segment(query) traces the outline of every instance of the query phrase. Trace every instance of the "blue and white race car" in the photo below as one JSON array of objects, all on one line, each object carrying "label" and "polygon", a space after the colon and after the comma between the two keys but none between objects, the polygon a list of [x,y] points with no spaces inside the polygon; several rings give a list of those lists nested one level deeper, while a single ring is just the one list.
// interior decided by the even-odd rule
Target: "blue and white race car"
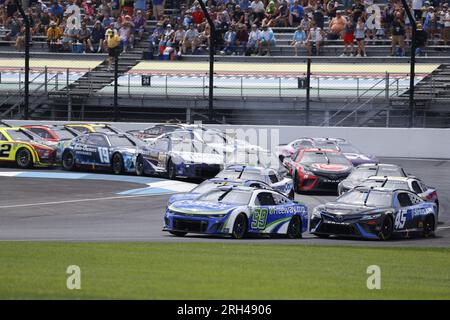
[{"label": "blue and white race car", "polygon": [[188,233],[204,234],[225,236],[229,235],[236,239],[242,239],[248,234],[271,235],[285,235],[290,238],[301,238],[303,232],[307,231],[308,221],[308,211],[306,206],[293,201],[277,191],[260,189],[248,187],[237,187],[218,187],[202,195],[194,200],[187,200],[177,201],[168,206],[164,218],[164,226],[163,230],[177,236],[184,236]]},{"label": "blue and white race car", "polygon": [[278,191],[289,197],[290,199],[294,199],[294,189],[293,180],[290,178],[281,176],[278,171],[272,168],[234,164],[227,167],[215,176],[218,178],[223,178],[245,180],[258,180],[264,182],[269,185],[273,189]]},{"label": "blue and white race car", "polygon": [[222,178],[213,178],[204,181],[189,192],[172,195],[169,199],[168,204],[170,205],[176,201],[185,200],[192,200],[196,199],[202,195],[218,187],[231,186],[241,186],[257,188],[272,190],[270,186],[264,182],[256,180],[245,180]]},{"label": "blue and white race car", "polygon": [[87,133],[79,136],[73,139],[64,149],[62,153],[62,165],[64,170],[73,170],[78,167],[84,167],[96,170],[111,170],[116,174],[135,171],[134,163],[137,150],[142,143],[127,134],[105,133]]},{"label": "blue and white race car", "polygon": [[313,211],[310,223],[310,232],[320,237],[327,237],[331,235],[384,240],[390,239],[393,234],[397,234],[407,237],[413,233],[420,233],[426,237],[433,235],[438,222],[438,211],[435,203],[426,202],[413,192],[401,189],[395,190],[385,188],[357,187],[339,197],[335,201],[316,207]]}]

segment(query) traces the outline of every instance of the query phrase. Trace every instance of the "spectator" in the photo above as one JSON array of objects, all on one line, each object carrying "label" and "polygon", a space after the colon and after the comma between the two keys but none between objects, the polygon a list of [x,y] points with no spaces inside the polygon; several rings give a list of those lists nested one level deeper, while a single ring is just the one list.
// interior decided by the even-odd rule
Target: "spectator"
[{"label": "spectator", "polygon": [[366,56],[365,45],[365,37],[366,27],[364,19],[361,15],[358,19],[355,30],[355,36],[358,46],[357,53],[356,57],[364,57]]},{"label": "spectator", "polygon": [[60,28],[56,23],[52,21],[47,31],[47,41],[48,47],[50,52],[57,52],[61,51],[62,47],[61,46],[61,42],[62,32]]},{"label": "spectator", "polygon": [[153,52],[155,47],[159,47],[159,43],[163,37],[165,33],[165,31],[162,23],[160,22],[158,22],[153,32],[149,37],[149,41],[150,45],[149,50],[150,48],[150,52]]},{"label": "spectator", "polygon": [[265,16],[265,12],[264,3],[260,0],[255,0],[253,1],[252,1],[250,6],[253,14],[253,23],[260,24],[261,24]]},{"label": "spectator", "polygon": [[188,48],[190,48],[192,53],[193,54],[194,54],[197,48],[198,44],[198,40],[199,34],[198,30],[195,26],[194,24],[191,24],[188,30],[186,31],[185,36],[183,40],[182,49],[183,54],[186,54]]},{"label": "spectator", "polygon": [[288,27],[289,17],[290,12],[287,1],[285,0],[281,0],[279,4],[278,11],[278,13],[275,19],[276,23],[277,26]]},{"label": "spectator", "polygon": [[61,20],[64,14],[64,8],[59,4],[57,0],[53,0],[52,4],[51,5],[49,11],[50,9],[51,14],[52,14],[59,20]]},{"label": "spectator", "polygon": [[304,14],[304,8],[300,5],[298,0],[294,0],[294,3],[290,8],[289,20],[289,24],[291,27],[296,26],[300,23],[303,18]]},{"label": "spectator", "polygon": [[450,40],[450,10],[448,10],[448,4],[446,3],[442,6],[444,6],[445,15],[444,22],[444,37],[443,37],[445,46],[446,45],[448,45]]},{"label": "spectator", "polygon": [[[405,37],[405,26],[401,16],[400,12],[398,12],[392,24],[392,35],[391,52],[391,56],[395,56],[398,49],[398,53],[397,55],[402,56],[404,55]],[[399,46],[399,47],[397,50],[397,46]]]},{"label": "spectator", "polygon": [[105,38],[105,30],[99,20],[98,19],[95,23],[91,33],[91,43],[94,48],[93,52],[94,50],[95,52],[95,47],[97,52],[101,52],[103,47],[103,42]]},{"label": "spectator", "polygon": [[133,32],[132,28],[133,28],[130,15],[129,17],[128,15],[125,21],[122,25],[119,30],[120,43],[123,49],[123,52],[127,52],[128,48],[133,48],[133,40],[134,40],[133,36]]},{"label": "spectator", "polygon": [[195,2],[194,3],[194,7],[192,11],[192,20],[195,25],[199,25],[203,23],[205,19],[205,17],[203,11],[198,3],[198,1],[197,1]]},{"label": "spectator", "polygon": [[141,11],[141,13],[147,11],[147,0],[135,0],[134,3],[134,9],[136,12]]},{"label": "spectator", "polygon": [[242,23],[240,23],[237,28],[238,28],[237,32],[236,33],[236,40],[237,52],[243,54],[246,52],[247,43],[248,43],[249,36],[246,25]]},{"label": "spectator", "polygon": [[414,18],[415,16],[416,21],[421,21],[422,17],[422,14],[423,0],[413,0],[412,3],[412,9],[414,13]]},{"label": "spectator", "polygon": [[184,29],[182,24],[181,23],[178,27],[177,31],[174,33],[173,40],[174,46],[179,55],[181,55],[181,45],[183,40],[185,36],[186,31]]},{"label": "spectator", "polygon": [[84,52],[85,54],[88,48],[91,51],[89,52],[94,52],[94,49],[92,45],[91,38],[91,32],[87,27],[86,23],[84,21],[81,25],[81,28],[78,34],[78,39],[80,43],[82,43],[84,50]]},{"label": "spectator", "polygon": [[246,51],[245,50],[245,55],[249,56],[250,55],[256,53],[256,52],[258,48],[258,43],[260,36],[260,30],[258,29],[256,24],[253,24],[251,28],[251,32],[249,34]]},{"label": "spectator", "polygon": [[413,39],[415,47],[415,54],[416,56],[420,56],[425,48],[427,43],[428,35],[426,31],[422,28],[422,24],[418,23],[416,32],[415,39]]},{"label": "spectator", "polygon": [[230,26],[230,27],[227,31],[224,36],[224,43],[225,47],[224,48],[222,52],[221,50],[221,54],[235,54],[236,48],[236,33],[234,27],[235,26]]},{"label": "spectator", "polygon": [[165,0],[152,0],[153,8],[153,12],[154,16],[157,21],[160,20],[161,16],[162,18],[164,14]]},{"label": "spectator", "polygon": [[79,30],[76,25],[77,24],[73,24],[67,23],[64,30],[63,35],[62,41],[63,49],[66,51],[73,51],[73,44],[76,43],[78,37],[79,31]]},{"label": "spectator", "polygon": [[[355,25],[352,19],[348,19],[344,30],[344,51],[341,55],[341,57],[347,56],[347,55],[351,56],[353,53],[354,49],[354,45]],[[348,52],[349,46],[350,48],[350,52]]]},{"label": "spectator", "polygon": [[303,26],[298,26],[297,29],[294,34],[293,37],[292,45],[294,46],[295,54],[295,56],[298,56],[298,51],[301,47],[305,47],[306,49],[306,39],[307,37],[305,32],[302,27]]},{"label": "spectator", "polygon": [[437,19],[434,8],[433,6],[429,6],[427,12],[425,13],[425,17],[423,23],[423,28],[430,36],[433,40],[436,29]]},{"label": "spectator", "polygon": [[120,53],[120,43],[121,41],[119,36],[115,33],[113,29],[108,29],[106,32],[106,39],[105,41],[108,48],[108,71],[111,71],[111,67],[114,61],[115,57],[117,57]]},{"label": "spectator", "polygon": [[145,27],[146,21],[143,15],[141,10],[137,10],[136,13],[136,15],[133,20],[134,28],[134,32],[136,36],[137,39],[141,40],[144,32],[145,31]]},{"label": "spectator", "polygon": [[267,28],[269,27],[266,25],[262,25],[262,30],[259,35],[258,46],[258,53],[259,55],[263,55],[267,54],[269,57],[271,54],[271,48],[275,47],[276,43],[275,37],[273,32],[271,28]]},{"label": "spectator", "polygon": [[340,38],[343,31],[344,31],[347,20],[342,14],[342,11],[338,10],[336,13],[336,17],[332,19],[329,26],[330,30],[328,34],[328,39],[331,40],[336,40]]},{"label": "spectator", "polygon": [[267,6],[265,10],[265,17],[262,23],[268,26],[269,27],[271,27],[275,25],[275,19],[277,15],[277,9],[273,0],[271,0]]},{"label": "spectator", "polygon": [[316,52],[316,55],[319,56],[320,54],[320,50],[323,40],[323,31],[318,27],[313,27],[315,28],[311,28],[308,34],[306,42],[306,47],[308,51],[308,54],[311,56],[313,52],[313,48]]}]

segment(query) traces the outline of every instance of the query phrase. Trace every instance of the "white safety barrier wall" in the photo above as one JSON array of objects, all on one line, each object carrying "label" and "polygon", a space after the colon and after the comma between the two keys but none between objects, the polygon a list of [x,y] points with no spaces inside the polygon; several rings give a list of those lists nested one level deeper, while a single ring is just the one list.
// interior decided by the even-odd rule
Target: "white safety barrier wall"
[{"label": "white safety barrier wall", "polygon": [[[364,151],[382,157],[428,158],[445,159],[450,159],[450,129],[410,128],[374,128],[352,127],[312,127],[290,126],[256,126],[234,125],[205,125],[205,127],[213,127],[229,132],[240,130],[240,132],[266,132],[269,137],[272,133],[274,138],[279,139],[280,144],[287,143],[297,138],[304,137],[334,137],[343,138],[349,141]],[[124,131],[136,129],[141,129],[152,126],[152,123],[110,123]],[[66,122],[6,120],[6,122],[11,125],[64,123]]]}]

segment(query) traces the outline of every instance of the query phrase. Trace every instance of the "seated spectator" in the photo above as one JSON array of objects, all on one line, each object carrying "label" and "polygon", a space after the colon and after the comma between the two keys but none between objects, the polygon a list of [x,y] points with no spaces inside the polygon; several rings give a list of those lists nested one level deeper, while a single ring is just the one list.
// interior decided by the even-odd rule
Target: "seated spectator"
[{"label": "seated spectator", "polygon": [[132,23],[130,17],[130,19],[126,19],[124,23],[122,25],[119,30],[120,43],[123,49],[124,54],[129,48],[133,48],[133,27]]},{"label": "seated spectator", "polygon": [[271,0],[267,6],[265,10],[265,17],[262,23],[268,26],[268,27],[272,27],[275,26],[276,20],[275,20],[277,16],[278,11],[273,0]]},{"label": "seated spectator", "polygon": [[48,47],[50,52],[57,52],[61,51],[62,47],[61,41],[62,33],[62,32],[60,28],[56,23],[52,21],[50,24],[49,28],[47,30],[47,41]]},{"label": "seated spectator", "polygon": [[110,15],[109,14],[105,14],[103,18],[102,23],[103,28],[105,28],[105,29],[109,27],[110,27],[110,25],[114,23],[114,18],[110,17]]},{"label": "seated spectator", "polygon": [[446,3],[442,6],[444,6],[443,10],[445,11],[444,26],[444,34],[443,38],[444,42],[445,45],[449,45],[450,39],[450,10],[448,10],[448,4]]},{"label": "seated spectator", "polygon": [[306,39],[307,37],[305,32],[301,26],[298,26],[293,36],[293,40],[291,44],[294,46],[295,54],[295,56],[298,56],[298,50],[302,47],[306,48]]},{"label": "seated spectator", "polygon": [[91,43],[94,48],[93,52],[94,51],[101,52],[103,47],[103,43],[105,36],[105,30],[99,20],[98,19],[95,23],[91,33]]},{"label": "seated spectator", "polygon": [[240,5],[236,5],[235,8],[235,10],[233,11],[231,19],[233,23],[243,23],[244,21],[244,12],[241,10]]},{"label": "seated spectator", "polygon": [[40,34],[44,34],[47,30],[50,24],[51,20],[48,10],[49,9],[44,9],[41,14],[35,32]]},{"label": "seated spectator", "polygon": [[81,25],[81,29],[79,31],[78,36],[78,40],[83,46],[83,51],[85,54],[88,48],[91,51],[89,52],[94,52],[94,49],[91,40],[91,32],[87,27],[86,23],[84,21]]},{"label": "seated spectator", "polygon": [[224,43],[225,47],[224,48],[222,52],[221,50],[221,54],[235,54],[236,48],[236,33],[234,27],[235,26],[230,26],[230,27],[226,32],[224,36]]},{"label": "seated spectator", "polygon": [[64,13],[64,9],[63,6],[60,5],[57,0],[53,0],[51,5],[49,9],[50,12],[60,21],[63,17]]},{"label": "seated spectator", "polygon": [[275,19],[276,23],[276,26],[288,27],[289,17],[290,12],[289,9],[288,2],[287,4],[286,0],[281,0],[279,4],[278,11],[277,15]]},{"label": "seated spectator", "polygon": [[306,45],[307,51],[308,49],[308,54],[311,56],[314,50],[315,50],[317,56],[321,55],[320,54],[320,51],[321,45],[323,41],[323,33],[321,29],[322,28],[315,27],[311,28],[307,36]]},{"label": "seated spectator", "polygon": [[336,17],[334,18],[330,21],[328,37],[329,40],[336,40],[340,38],[345,28],[346,22],[347,24],[347,19],[342,15],[342,11],[338,10],[336,13]]},{"label": "seated spectator", "polygon": [[182,24],[180,24],[179,26],[178,24],[178,28],[175,32],[173,36],[172,42],[174,43],[174,47],[180,56],[181,52],[181,45],[184,38],[186,32],[184,29]]},{"label": "seated spectator", "polygon": [[136,13],[136,15],[133,20],[135,37],[137,39],[142,39],[143,34],[145,30],[144,28],[145,28],[146,21],[143,15],[141,10],[137,10]]},{"label": "seated spectator", "polygon": [[289,21],[289,25],[292,27],[296,26],[300,23],[304,16],[304,10],[303,6],[300,5],[298,0],[294,0],[294,4],[290,7]]},{"label": "seated spectator", "polygon": [[253,24],[251,28],[251,32],[249,34],[246,51],[245,50],[245,55],[249,56],[250,55],[256,53],[258,48],[258,43],[260,36],[260,30],[258,29],[256,24]]},{"label": "seated spectator", "polygon": [[24,47],[25,39],[25,28],[22,22],[20,20],[19,25],[19,30],[16,36],[15,47],[17,51],[22,51]]},{"label": "seated spectator", "polygon": [[253,1],[252,1],[250,6],[252,13],[253,19],[253,23],[257,24],[257,25],[261,24],[265,16],[265,12],[264,3],[260,0],[255,0]]},{"label": "seated spectator", "polygon": [[271,48],[275,47],[276,43],[275,37],[273,32],[271,28],[268,28],[267,24],[262,26],[262,31],[260,32],[258,44],[258,53],[259,55],[263,55],[267,54],[269,57],[271,54]]},{"label": "seated spectator", "polygon": [[72,52],[73,50],[73,44],[76,43],[78,37],[79,29],[73,24],[66,24],[66,25],[63,32],[62,43],[64,51],[68,51]]},{"label": "seated spectator", "polygon": [[237,25],[236,38],[237,53],[240,54],[244,54],[246,51],[247,44],[248,42],[249,36],[246,25],[242,23],[241,23]]},{"label": "seated spectator", "polygon": [[198,45],[198,43],[199,33],[195,25],[191,24],[188,30],[186,31],[185,36],[183,40],[182,46],[182,50],[183,54],[187,54],[187,49],[190,48],[192,53],[194,55]]},{"label": "seated spectator", "polygon": [[164,35],[165,33],[165,31],[162,23],[160,22],[158,22],[153,32],[149,37],[150,49],[151,52],[153,52],[154,48],[159,47],[159,43]]}]

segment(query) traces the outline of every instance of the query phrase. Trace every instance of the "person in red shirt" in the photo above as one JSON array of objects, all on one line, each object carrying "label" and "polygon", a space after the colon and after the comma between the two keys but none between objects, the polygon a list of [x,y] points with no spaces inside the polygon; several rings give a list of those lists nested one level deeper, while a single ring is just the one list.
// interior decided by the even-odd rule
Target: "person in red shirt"
[{"label": "person in red shirt", "polygon": [[194,24],[198,25],[203,23],[205,18],[204,14],[199,4],[196,4],[193,10],[192,15],[192,19]]}]

